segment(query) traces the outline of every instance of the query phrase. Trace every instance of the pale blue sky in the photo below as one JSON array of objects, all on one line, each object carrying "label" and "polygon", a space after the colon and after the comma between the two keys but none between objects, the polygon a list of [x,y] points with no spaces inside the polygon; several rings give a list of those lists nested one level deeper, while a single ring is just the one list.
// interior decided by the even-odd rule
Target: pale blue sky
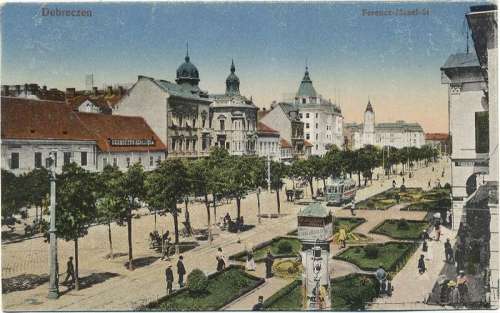
[{"label": "pale blue sky", "polygon": [[[223,92],[231,61],[234,57],[243,95],[251,96],[259,106],[268,106],[272,100],[281,100],[284,95],[296,92],[304,71],[304,62],[308,59],[311,77],[318,92],[326,98],[340,98],[346,121],[360,121],[368,98],[372,99],[377,121],[387,121],[401,119],[421,122],[426,131],[447,131],[447,88],[440,84],[440,68],[450,53],[465,52],[464,13],[468,11],[471,3],[450,2],[446,3],[294,3],[290,4],[262,3],[164,3],[64,4],[7,4],[2,9],[2,84],[21,84],[32,82],[63,89],[67,87],[83,88],[85,74],[93,72],[96,85],[135,82],[138,74],[174,81],[176,68],[183,62],[186,41],[189,41],[191,60],[199,69],[202,89],[215,93]],[[406,16],[362,16],[362,9],[401,9],[430,9],[430,15]],[[93,17],[43,17],[41,7],[91,9]]]}]

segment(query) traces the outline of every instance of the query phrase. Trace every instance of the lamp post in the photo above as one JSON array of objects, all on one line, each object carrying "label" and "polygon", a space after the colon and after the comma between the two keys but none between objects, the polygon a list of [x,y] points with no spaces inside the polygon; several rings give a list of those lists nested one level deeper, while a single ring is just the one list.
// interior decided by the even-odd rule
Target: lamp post
[{"label": "lamp post", "polygon": [[321,255],[321,248],[318,244],[317,240],[316,243],[312,250],[313,250],[313,269],[315,285],[315,304],[317,309],[321,309],[320,302],[320,280],[321,264],[322,260]]},{"label": "lamp post", "polygon": [[271,179],[270,162],[270,154],[268,151],[267,158],[267,177],[268,189],[268,193],[272,192],[271,191]]},{"label": "lamp post", "polygon": [[55,166],[56,152],[53,151],[49,153],[48,163],[50,170],[50,227],[49,232],[50,236],[49,267],[50,272],[49,277],[49,288],[48,299],[56,299],[59,297],[58,280],[58,271],[57,248],[56,225],[56,179]]},{"label": "lamp post", "polygon": [[261,224],[261,216],[260,199],[261,188],[260,185],[257,189],[257,194],[258,210],[258,223]]}]

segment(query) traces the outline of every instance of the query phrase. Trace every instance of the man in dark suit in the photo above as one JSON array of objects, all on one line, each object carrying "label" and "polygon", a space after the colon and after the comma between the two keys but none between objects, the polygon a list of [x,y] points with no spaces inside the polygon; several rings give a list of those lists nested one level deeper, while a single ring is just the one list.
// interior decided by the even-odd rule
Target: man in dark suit
[{"label": "man in dark suit", "polygon": [[165,275],[167,286],[167,295],[171,294],[172,292],[172,288],[174,279],[173,275],[172,266],[170,262],[168,262],[167,265],[167,267],[165,271]]},{"label": "man in dark suit", "polygon": [[183,278],[186,273],[186,271],[183,262],[183,255],[179,256],[179,259],[177,263],[177,269],[179,281],[179,287],[182,288],[184,287],[184,283]]}]

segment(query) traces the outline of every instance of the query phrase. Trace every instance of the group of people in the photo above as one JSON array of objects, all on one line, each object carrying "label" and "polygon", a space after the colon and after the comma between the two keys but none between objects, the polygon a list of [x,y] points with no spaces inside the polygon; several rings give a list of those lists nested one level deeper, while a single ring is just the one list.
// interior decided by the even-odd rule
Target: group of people
[{"label": "group of people", "polygon": [[441,299],[454,306],[462,304],[463,305],[467,303],[469,299],[468,284],[468,280],[463,270],[460,270],[458,275],[456,279],[449,280],[442,288],[444,288],[442,292],[444,292],[445,298]]},{"label": "group of people", "polygon": [[[171,294],[173,288],[174,276],[172,268],[172,264],[168,261],[167,266],[165,271],[165,275],[167,287],[167,295]],[[186,274],[186,270],[184,264],[182,255],[180,255],[177,264],[176,263],[177,268],[178,280],[179,288],[183,288],[184,286],[184,275]]]}]

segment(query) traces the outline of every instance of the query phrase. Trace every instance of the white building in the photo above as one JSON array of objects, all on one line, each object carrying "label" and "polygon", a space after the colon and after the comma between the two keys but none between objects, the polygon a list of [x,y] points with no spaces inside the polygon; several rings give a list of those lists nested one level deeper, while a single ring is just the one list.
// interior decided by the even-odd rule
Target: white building
[{"label": "white building", "polygon": [[268,126],[261,122],[257,123],[257,131],[256,152],[257,156],[266,158],[269,156],[270,159],[274,161],[281,161],[280,138],[280,133]]},{"label": "white building", "polygon": [[179,66],[176,73],[176,83],[143,76],[139,76],[137,81],[123,98],[117,104],[113,114],[143,117],[152,129],[169,148],[169,157],[187,157],[194,158],[202,156],[208,156],[210,147],[212,143],[209,110],[210,100],[207,92],[200,90],[198,85],[200,80],[198,70],[190,61],[189,55],[186,55],[184,63]]},{"label": "white building", "polygon": [[11,171],[17,175],[46,166],[46,160],[51,152],[56,152],[56,171],[60,172],[65,164],[74,162],[89,171],[100,171],[106,164],[114,164],[124,171],[130,164],[138,162],[143,164],[146,171],[155,168],[158,161],[164,160],[166,155],[166,147],[141,117],[127,117],[90,113],[81,113],[73,111],[65,102],[34,100],[23,98],[1,97],[1,168]]},{"label": "white building", "polygon": [[419,123],[410,123],[400,120],[393,122],[375,123],[375,113],[372,105],[369,100],[364,115],[364,123],[360,124],[352,123],[346,124],[344,132],[349,134],[350,147],[355,150],[367,145],[371,145],[380,147],[389,146],[395,147],[399,149],[405,147],[420,147],[425,145],[425,134]]},{"label": "white building", "polygon": [[255,153],[255,146],[257,138],[256,126],[257,112],[257,107],[253,104],[252,100],[241,95],[239,90],[240,80],[236,75],[234,62],[232,62],[230,69],[231,72],[226,80],[226,90],[225,94],[211,96],[212,103],[210,105],[210,116],[212,136],[213,140],[211,145],[226,148],[231,155],[246,155]]},{"label": "white building", "polygon": [[299,118],[304,124],[304,137],[312,146],[311,155],[323,155],[334,145],[341,147],[343,143],[343,138],[342,134],[343,128],[343,117],[339,106],[322,98],[315,90],[309,75],[307,66],[305,73],[295,97],[295,104],[299,111]]}]

